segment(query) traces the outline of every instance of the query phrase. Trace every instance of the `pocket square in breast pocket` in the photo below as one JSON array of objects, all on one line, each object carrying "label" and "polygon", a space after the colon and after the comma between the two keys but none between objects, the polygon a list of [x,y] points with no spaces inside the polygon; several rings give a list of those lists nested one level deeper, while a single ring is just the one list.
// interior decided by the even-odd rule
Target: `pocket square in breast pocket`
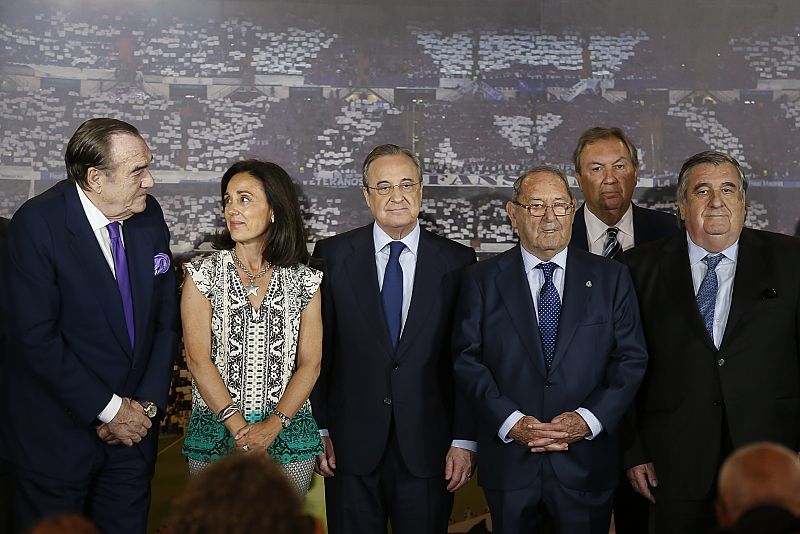
[{"label": "pocket square in breast pocket", "polygon": [[169,270],[171,263],[170,257],[164,253],[157,253],[154,257],[154,276],[165,273]]}]

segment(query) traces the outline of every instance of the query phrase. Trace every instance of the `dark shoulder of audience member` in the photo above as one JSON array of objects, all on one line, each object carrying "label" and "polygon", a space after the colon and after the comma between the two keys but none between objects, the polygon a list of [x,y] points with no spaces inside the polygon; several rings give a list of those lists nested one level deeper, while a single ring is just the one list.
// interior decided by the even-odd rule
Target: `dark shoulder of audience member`
[{"label": "dark shoulder of audience member", "polygon": [[313,534],[315,526],[314,520],[303,513],[301,498],[282,472],[266,455],[254,454],[242,454],[225,458],[212,464],[199,475],[191,480],[183,493],[175,499],[166,528],[167,532],[174,534],[243,534],[257,532],[276,534]]},{"label": "dark shoulder of audience member", "polygon": [[38,522],[26,534],[99,534],[99,531],[90,520],[82,516],[70,514],[60,514],[45,518]]},{"label": "dark shoulder of audience member", "polygon": [[743,513],[732,527],[718,530],[717,534],[800,534],[800,518],[793,515],[791,511],[779,506],[760,506],[751,509]]}]

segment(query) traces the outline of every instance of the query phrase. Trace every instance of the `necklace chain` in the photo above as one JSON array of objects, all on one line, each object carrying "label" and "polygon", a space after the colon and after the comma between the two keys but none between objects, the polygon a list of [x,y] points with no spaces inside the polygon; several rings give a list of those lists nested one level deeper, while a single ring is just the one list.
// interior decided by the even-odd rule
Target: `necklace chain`
[{"label": "necklace chain", "polygon": [[253,275],[240,259],[236,253],[235,249],[232,249],[232,255],[235,262],[237,266],[241,268],[249,279],[252,286],[253,281],[260,278],[264,276],[271,267],[271,263],[267,262],[263,269],[257,274]]}]

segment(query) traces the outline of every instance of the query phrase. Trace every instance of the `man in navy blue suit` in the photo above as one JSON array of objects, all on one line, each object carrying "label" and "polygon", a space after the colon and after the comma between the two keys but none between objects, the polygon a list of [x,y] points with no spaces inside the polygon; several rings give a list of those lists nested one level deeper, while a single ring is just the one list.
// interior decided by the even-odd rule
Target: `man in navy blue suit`
[{"label": "man in navy blue suit", "polygon": [[0,394],[5,435],[5,452],[13,467],[15,527],[22,530],[42,517],[56,513],[83,513],[104,532],[145,533],[157,441],[157,417],[166,407],[171,365],[177,337],[175,276],[170,266],[169,235],[159,204],[146,193],[155,184],[148,168],[153,156],[135,127],[115,119],[97,118],[82,124],[67,144],[65,159],[68,178],[24,204],[15,214],[9,227],[6,276],[9,316],[8,356]]},{"label": "man in navy blue suit", "polygon": [[637,390],[645,370],[647,358],[637,302],[626,266],[568,246],[576,203],[561,170],[540,165],[529,170],[515,182],[512,199],[507,205],[509,217],[520,238],[520,246],[466,269],[454,325],[453,343],[457,384],[472,405],[478,424],[478,472],[492,515],[495,531],[505,534],[541,532],[539,509],[542,505],[555,520],[562,534],[608,533],[613,491],[618,482],[618,427]]}]

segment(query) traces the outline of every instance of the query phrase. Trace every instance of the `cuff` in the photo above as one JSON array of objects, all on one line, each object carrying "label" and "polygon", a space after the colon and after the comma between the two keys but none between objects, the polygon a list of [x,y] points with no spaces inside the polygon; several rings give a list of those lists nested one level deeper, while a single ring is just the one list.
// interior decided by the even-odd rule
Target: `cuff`
[{"label": "cuff", "polygon": [[117,414],[122,404],[122,398],[115,394],[113,394],[111,399],[104,409],[100,413],[97,417],[101,422],[106,423],[110,422]]},{"label": "cuff", "polygon": [[460,448],[474,452],[478,452],[478,445],[476,441],[468,440],[459,440],[457,439],[452,441],[451,446],[453,447]]},{"label": "cuff", "polygon": [[574,411],[582,417],[589,427],[591,435],[586,437],[587,440],[591,440],[597,436],[603,430],[603,426],[597,418],[592,413],[592,412],[585,408],[579,407]]},{"label": "cuff", "polygon": [[499,438],[505,443],[510,443],[514,440],[508,438],[507,436],[510,431],[518,421],[524,417],[524,414],[519,411],[520,410],[515,410],[504,422],[501,426],[498,432]]}]

